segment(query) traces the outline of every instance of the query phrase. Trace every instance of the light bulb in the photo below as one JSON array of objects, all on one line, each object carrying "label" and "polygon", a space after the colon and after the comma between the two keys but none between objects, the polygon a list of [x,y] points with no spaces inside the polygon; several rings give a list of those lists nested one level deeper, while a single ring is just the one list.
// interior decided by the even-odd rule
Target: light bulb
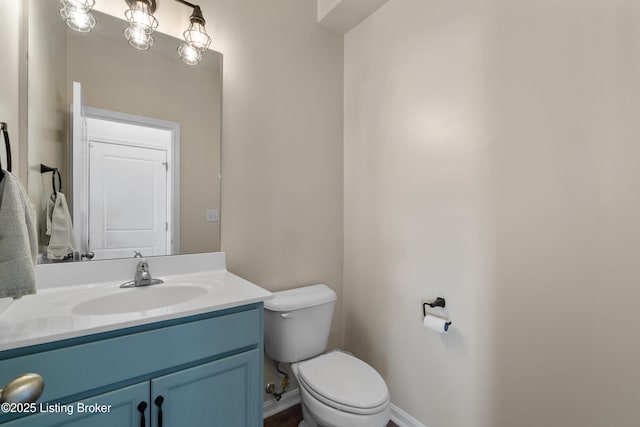
[{"label": "light bulb", "polygon": [[147,2],[142,0],[136,0],[125,13],[125,16],[131,27],[136,27],[150,34],[154,32],[158,26],[158,22],[152,13]]},{"label": "light bulb", "polygon": [[178,47],[178,52],[181,59],[185,64],[190,65],[196,65],[200,63],[202,59],[202,52],[189,43],[185,42]]},{"label": "light bulb", "polygon": [[207,33],[205,29],[204,25],[196,21],[192,21],[187,30],[183,34],[185,41],[200,51],[204,51],[208,49],[211,43],[211,37]]},{"label": "light bulb", "polygon": [[60,10],[60,14],[69,28],[79,32],[89,32],[96,25],[96,20],[90,12],[96,0],[60,0],[63,6]]},{"label": "light bulb", "polygon": [[70,19],[73,21],[73,25],[74,25],[80,28],[89,26],[88,25],[88,14],[86,13],[81,12],[77,11],[72,11],[70,15]]},{"label": "light bulb", "polygon": [[147,50],[153,45],[154,41],[153,36],[142,29],[138,27],[128,27],[124,30],[124,34],[130,46],[136,49],[141,50]]}]

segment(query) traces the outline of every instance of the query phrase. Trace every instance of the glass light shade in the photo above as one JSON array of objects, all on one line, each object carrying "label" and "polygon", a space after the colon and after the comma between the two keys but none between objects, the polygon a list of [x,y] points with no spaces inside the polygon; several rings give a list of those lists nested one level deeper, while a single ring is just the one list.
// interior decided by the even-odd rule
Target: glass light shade
[{"label": "glass light shade", "polygon": [[95,0],[60,0],[63,6],[60,10],[61,17],[62,17],[69,28],[79,32],[89,32],[96,24],[96,20],[90,12],[95,3]]},{"label": "glass light shade", "polygon": [[60,2],[63,6],[63,8],[70,8],[79,10],[88,13],[92,9],[95,4],[95,0],[60,0]]},{"label": "glass light shade", "polygon": [[150,49],[154,42],[154,38],[151,34],[136,27],[128,27],[124,30],[124,34],[130,46],[136,49],[144,51]]},{"label": "glass light shade", "polygon": [[207,33],[205,29],[204,25],[199,22],[192,20],[188,28],[183,34],[185,41],[195,48],[200,51],[204,51],[208,49],[211,43],[211,37]]},{"label": "glass light shade", "polygon": [[147,2],[143,0],[136,0],[125,13],[125,16],[131,27],[137,30],[145,32],[150,35],[158,28],[158,20],[153,15]]},{"label": "glass light shade", "polygon": [[184,41],[178,48],[178,52],[181,59],[185,64],[190,65],[196,65],[200,63],[202,59],[203,55],[202,56],[202,51],[198,49],[189,43]]}]

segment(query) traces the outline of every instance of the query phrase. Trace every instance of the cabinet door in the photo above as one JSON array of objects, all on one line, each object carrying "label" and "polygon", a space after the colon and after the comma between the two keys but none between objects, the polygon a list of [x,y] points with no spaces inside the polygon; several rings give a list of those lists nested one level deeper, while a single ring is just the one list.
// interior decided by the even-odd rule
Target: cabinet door
[{"label": "cabinet door", "polygon": [[[112,427],[130,427],[149,426],[149,383],[145,382],[86,399],[63,405],[36,403],[37,407],[40,413],[8,422],[2,427]],[[137,406],[142,402],[148,403],[144,413],[145,423],[142,425],[142,415]]]},{"label": "cabinet door", "polygon": [[151,380],[152,427],[182,427],[187,426],[210,427],[261,427],[263,422],[262,417],[262,398],[259,386],[262,382],[259,363],[260,352],[256,349]]}]

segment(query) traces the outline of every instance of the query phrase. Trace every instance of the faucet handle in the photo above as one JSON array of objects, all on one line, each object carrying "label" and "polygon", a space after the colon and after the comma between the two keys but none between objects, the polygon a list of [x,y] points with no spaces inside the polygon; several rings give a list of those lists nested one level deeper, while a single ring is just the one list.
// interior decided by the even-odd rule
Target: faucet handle
[{"label": "faucet handle", "polygon": [[139,275],[140,279],[144,280],[148,280],[151,279],[151,275],[149,271],[148,263],[146,259],[144,259],[138,263],[137,271],[137,275]]},{"label": "faucet handle", "polygon": [[123,283],[120,287],[126,288],[131,287],[135,287],[152,285],[164,283],[162,279],[153,279],[150,274],[149,269],[148,263],[146,259],[141,259],[137,264],[134,279],[131,281]]},{"label": "faucet handle", "polygon": [[143,256],[141,252],[142,251],[136,250],[134,250],[134,258],[142,258]]}]

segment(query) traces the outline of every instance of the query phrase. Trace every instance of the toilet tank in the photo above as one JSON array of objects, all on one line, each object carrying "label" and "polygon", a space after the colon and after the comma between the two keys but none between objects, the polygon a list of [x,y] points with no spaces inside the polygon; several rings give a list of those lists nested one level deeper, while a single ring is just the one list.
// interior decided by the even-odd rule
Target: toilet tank
[{"label": "toilet tank", "polygon": [[317,284],[274,293],[275,298],[264,302],[265,312],[264,324],[265,332],[265,354],[274,361],[291,363],[307,359],[324,352],[327,347],[336,295],[334,291],[325,284]]}]

